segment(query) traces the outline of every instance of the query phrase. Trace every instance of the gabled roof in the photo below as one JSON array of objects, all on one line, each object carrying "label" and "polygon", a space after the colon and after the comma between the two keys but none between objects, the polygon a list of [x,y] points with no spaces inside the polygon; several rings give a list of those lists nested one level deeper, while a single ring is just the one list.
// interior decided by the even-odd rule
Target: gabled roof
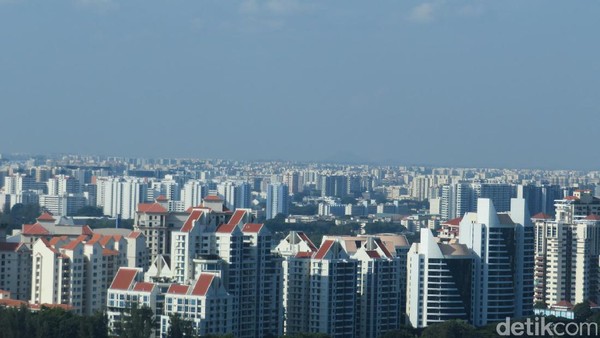
[{"label": "gabled roof", "polygon": [[164,208],[161,204],[157,203],[141,203],[139,204],[138,205],[138,212],[145,213],[168,213],[168,210]]},{"label": "gabled roof", "polygon": [[127,238],[137,238],[141,236],[142,234],[141,232],[137,231],[131,231],[127,236]]},{"label": "gabled roof", "polygon": [[462,220],[462,217],[458,217],[447,221],[441,224],[447,225],[458,226]]},{"label": "gabled roof", "polygon": [[248,224],[245,224],[242,230],[243,232],[254,233],[259,233],[262,228],[264,224],[250,223],[246,223]]},{"label": "gabled roof", "polygon": [[326,240],[321,246],[317,252],[314,257],[316,259],[323,259],[332,246],[334,242],[333,240]]},{"label": "gabled roof", "polygon": [[585,220],[589,220],[598,221],[600,220],[600,216],[592,214],[584,218]]},{"label": "gabled roof", "polygon": [[36,224],[24,224],[22,233],[25,235],[49,235],[50,233],[46,228],[39,223],[34,223]]},{"label": "gabled roof", "polygon": [[[113,236],[107,235],[106,236],[102,236],[102,237],[99,242],[103,247],[107,245],[110,241],[114,239]],[[116,236],[120,236],[121,235],[116,235],[114,236],[116,239]]]},{"label": "gabled roof", "polygon": [[191,294],[197,296],[205,296],[207,292],[210,287],[213,280],[215,276],[212,274],[201,273],[194,287]]},{"label": "gabled roof", "polygon": [[155,286],[155,284],[147,282],[137,282],[133,288],[134,291],[145,292],[151,292]]},{"label": "gabled roof", "polygon": [[314,252],[299,252],[294,256],[297,258],[311,258]]},{"label": "gabled roof", "polygon": [[234,230],[243,219],[244,215],[248,212],[245,210],[236,210],[232,216],[228,223],[222,224],[216,229],[216,232],[221,233],[230,233],[234,231]]},{"label": "gabled roof", "polygon": [[318,250],[317,248],[307,235],[303,232],[297,232],[297,234],[309,247],[313,252],[316,252]]},{"label": "gabled roof", "polygon": [[7,251],[13,251],[11,252],[17,251],[17,250],[22,243],[3,242],[0,242],[0,251],[6,252]]},{"label": "gabled roof", "polygon": [[379,238],[375,238],[374,240],[378,246],[383,252],[386,257],[391,258],[392,258],[392,255],[387,248]]},{"label": "gabled roof", "polygon": [[74,250],[82,241],[78,239],[75,239],[70,242],[62,247],[62,249],[70,250]]},{"label": "gabled roof", "polygon": [[228,223],[237,225],[238,224],[242,221],[247,212],[246,210],[236,210],[233,214]]},{"label": "gabled roof", "polygon": [[46,212],[42,213],[37,219],[39,222],[40,220],[43,221],[54,222],[55,220],[55,219],[50,213]]},{"label": "gabled roof", "polygon": [[563,199],[571,201],[579,200],[579,198],[575,196],[568,196]]},{"label": "gabled roof", "polygon": [[220,202],[224,200],[219,196],[215,195],[209,195],[203,198],[204,202],[205,201],[215,202],[220,201]]},{"label": "gabled roof", "polygon": [[49,242],[50,245],[54,246],[60,241],[64,240],[68,240],[68,237],[66,236],[54,236],[56,237],[52,237]]},{"label": "gabled roof", "polygon": [[93,235],[94,233],[91,228],[87,225],[83,225],[81,229],[81,233],[87,235]]},{"label": "gabled roof", "polygon": [[377,251],[373,250],[367,250],[366,252],[369,257],[372,258],[379,258],[381,257]]},{"label": "gabled roof", "polygon": [[171,284],[171,285],[168,290],[167,293],[174,294],[187,294],[187,293],[189,286],[176,284]]},{"label": "gabled roof", "polygon": [[92,245],[96,243],[99,243],[103,236],[100,234],[94,234],[91,239],[86,242],[86,245]]},{"label": "gabled roof", "polygon": [[193,229],[194,223],[200,219],[204,211],[200,209],[194,209],[189,216],[184,224],[181,229],[182,232],[189,232]]},{"label": "gabled roof", "polygon": [[540,212],[531,217],[533,219],[552,219],[552,216],[549,215],[542,212]]},{"label": "gabled roof", "polygon": [[137,273],[138,273],[138,269],[129,268],[125,268],[121,267],[118,271],[113,280],[111,284],[110,289],[121,290],[128,290],[134,281]]},{"label": "gabled roof", "polygon": [[154,200],[157,202],[164,202],[168,201],[168,200],[165,195],[160,195]]}]

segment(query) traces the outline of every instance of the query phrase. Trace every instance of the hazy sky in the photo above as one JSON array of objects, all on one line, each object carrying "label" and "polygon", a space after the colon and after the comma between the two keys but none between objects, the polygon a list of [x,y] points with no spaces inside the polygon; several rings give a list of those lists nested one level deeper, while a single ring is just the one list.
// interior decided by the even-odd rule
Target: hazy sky
[{"label": "hazy sky", "polygon": [[0,152],[74,153],[152,157],[189,157],[245,159],[340,160],[463,166],[569,168],[600,169],[600,1],[316,1],[302,0],[238,1],[216,0],[0,0]]}]

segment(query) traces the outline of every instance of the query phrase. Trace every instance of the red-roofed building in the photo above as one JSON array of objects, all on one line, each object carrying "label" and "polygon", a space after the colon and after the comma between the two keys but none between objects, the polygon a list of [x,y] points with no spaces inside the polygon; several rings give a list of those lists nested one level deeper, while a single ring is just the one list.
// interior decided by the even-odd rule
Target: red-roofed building
[{"label": "red-roofed building", "polygon": [[561,200],[556,200],[555,203],[556,219],[565,222],[570,223],[577,219],[585,218],[590,215],[596,215],[600,216],[600,198],[593,196],[590,190],[578,190],[573,193],[573,196],[568,196]]},{"label": "red-roofed building", "polygon": [[170,255],[171,233],[172,229],[180,227],[181,225],[176,217],[171,213],[160,203],[140,203],[134,220],[134,230],[144,234],[148,248],[150,261],[154,260],[159,255]]},{"label": "red-roofed building", "polygon": [[45,222],[49,222],[53,223],[57,220],[49,213],[47,212],[43,212],[37,219],[37,221],[40,222],[44,221]]},{"label": "red-roofed building", "polygon": [[458,217],[447,221],[442,223],[441,224],[441,228],[439,232],[439,237],[445,239],[449,239],[458,238],[459,232],[459,227],[461,220],[462,222],[462,217]]},{"label": "red-roofed building", "polygon": [[156,284],[143,281],[143,273],[141,269],[135,268],[122,268],[118,270],[108,290],[105,300],[109,331],[115,335],[115,325],[122,320],[123,316],[130,308],[131,304],[136,303],[140,306],[146,306],[150,308],[155,315],[158,310],[162,309],[164,304],[159,298],[161,288]]},{"label": "red-roofed building", "polygon": [[552,216],[544,213],[542,212],[540,212],[531,217],[533,221],[538,220],[551,220],[552,218]]},{"label": "red-roofed building", "polygon": [[168,210],[163,206],[159,203],[154,202],[156,203],[142,203],[138,204],[138,208],[137,211],[138,213],[155,214],[167,214]]},{"label": "red-roofed building", "polygon": [[248,223],[246,224],[245,224],[242,230],[242,232],[247,233],[257,233],[261,231],[262,228],[263,230],[263,224],[253,223]]},{"label": "red-roofed building", "polygon": [[201,273],[191,286],[172,284],[165,295],[165,302],[164,313],[161,319],[161,331],[166,333],[169,329],[169,321],[165,320],[172,314],[177,314],[184,319],[191,321],[195,332],[198,336],[213,335],[222,335],[233,332],[234,310],[233,298],[225,289],[219,276],[211,273]]}]

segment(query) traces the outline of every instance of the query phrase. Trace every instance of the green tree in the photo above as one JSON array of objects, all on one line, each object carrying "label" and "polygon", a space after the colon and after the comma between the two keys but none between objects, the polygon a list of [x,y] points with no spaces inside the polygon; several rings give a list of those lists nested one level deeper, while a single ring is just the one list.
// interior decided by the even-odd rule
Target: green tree
[{"label": "green tree", "polygon": [[75,216],[83,216],[96,217],[100,217],[104,216],[103,210],[101,207],[89,206],[85,206],[76,211]]},{"label": "green tree", "polygon": [[418,331],[409,326],[403,326],[401,328],[384,333],[380,338],[413,338],[418,337]]},{"label": "green tree", "polygon": [[189,320],[183,319],[177,314],[173,314],[169,316],[170,325],[167,334],[167,338],[196,337],[194,330],[193,323]]},{"label": "green tree", "polygon": [[442,323],[434,324],[427,327],[423,332],[421,336],[423,338],[476,338],[476,333],[475,328],[464,321],[460,320],[449,320]]},{"label": "green tree", "polygon": [[121,322],[117,325],[116,330],[117,336],[124,338],[149,338],[156,327],[157,323],[153,316],[152,310],[146,306],[139,307],[135,302],[129,309],[128,313],[124,313]]},{"label": "green tree", "polygon": [[536,301],[534,304],[534,308],[537,309],[547,309],[547,306],[545,302],[541,301]]},{"label": "green tree", "polygon": [[581,322],[585,321],[590,317],[594,314],[593,313],[590,308],[589,304],[586,302],[582,303],[580,303],[575,305],[573,308],[574,316],[576,321],[580,321]]}]

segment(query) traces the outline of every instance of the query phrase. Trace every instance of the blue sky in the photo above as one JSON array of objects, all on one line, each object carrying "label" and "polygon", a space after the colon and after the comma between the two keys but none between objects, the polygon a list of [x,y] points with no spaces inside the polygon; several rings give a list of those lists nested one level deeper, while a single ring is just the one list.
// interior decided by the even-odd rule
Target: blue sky
[{"label": "blue sky", "polygon": [[155,157],[159,156],[246,159],[334,160],[463,166],[599,169],[598,128],[600,121],[600,1],[354,1],[268,0],[240,1],[208,0],[183,1],[131,0],[0,0],[0,152],[75,153]]}]

